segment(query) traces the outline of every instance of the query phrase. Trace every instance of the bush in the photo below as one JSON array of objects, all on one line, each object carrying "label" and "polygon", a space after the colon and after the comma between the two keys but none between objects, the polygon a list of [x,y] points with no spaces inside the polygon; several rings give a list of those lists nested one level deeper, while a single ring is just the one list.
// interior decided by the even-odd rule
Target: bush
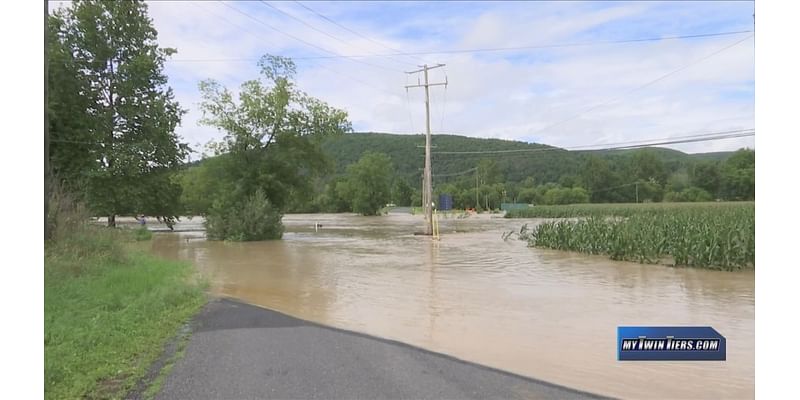
[{"label": "bush", "polygon": [[584,189],[579,187],[571,188],[556,188],[553,188],[546,191],[543,197],[544,204],[551,205],[560,205],[584,203],[589,203],[589,193]]},{"label": "bush", "polygon": [[146,241],[151,239],[152,237],[152,232],[150,232],[147,228],[143,227],[139,228],[140,229],[135,230],[133,235],[135,240],[138,241]]},{"label": "bush", "polygon": [[254,194],[250,196],[242,203],[238,203],[226,201],[216,201],[206,217],[205,225],[207,237],[212,240],[251,241],[281,239],[284,229],[281,220],[283,215],[266,197],[263,191],[259,190]]},{"label": "bush", "polygon": [[664,196],[664,200],[668,202],[705,202],[713,200],[713,196],[709,193],[701,188],[695,187],[690,187],[678,192],[669,192]]}]

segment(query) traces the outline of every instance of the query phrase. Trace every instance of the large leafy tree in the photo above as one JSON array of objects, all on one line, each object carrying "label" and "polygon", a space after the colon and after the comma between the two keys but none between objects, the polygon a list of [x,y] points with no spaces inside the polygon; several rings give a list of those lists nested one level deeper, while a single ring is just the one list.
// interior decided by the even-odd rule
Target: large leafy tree
[{"label": "large leafy tree", "polygon": [[147,5],[140,1],[75,1],[67,8],[59,9],[50,16],[49,51],[50,153],[53,171],[71,187],[79,192],[94,212],[109,215],[109,225],[114,225],[117,214],[136,213],[172,217],[176,212],[181,188],[171,177],[171,171],[181,163],[188,151],[188,146],[181,142],[174,131],[184,112],[176,101],[163,70],[164,61],[176,50],[158,47],[157,34],[147,13]]},{"label": "large leafy tree", "polygon": [[[241,86],[237,98],[224,86],[213,80],[202,81],[199,86],[203,100],[200,106],[204,116],[201,123],[220,129],[225,135],[222,141],[215,146],[217,154],[224,155],[215,167],[222,180],[215,190],[213,203],[207,214],[207,226],[212,238],[250,240],[274,239],[279,237],[283,229],[263,229],[237,220],[247,215],[236,210],[248,205],[278,213],[285,209],[292,195],[311,191],[314,178],[331,167],[320,147],[320,141],[326,137],[350,131],[351,126],[344,111],[334,108],[296,88],[293,79],[296,72],[295,64],[288,58],[266,55],[259,62],[262,78],[245,81]],[[266,224],[280,224],[280,217],[263,219]],[[236,229],[221,226],[235,223]],[[238,232],[239,228],[249,232]]]}]

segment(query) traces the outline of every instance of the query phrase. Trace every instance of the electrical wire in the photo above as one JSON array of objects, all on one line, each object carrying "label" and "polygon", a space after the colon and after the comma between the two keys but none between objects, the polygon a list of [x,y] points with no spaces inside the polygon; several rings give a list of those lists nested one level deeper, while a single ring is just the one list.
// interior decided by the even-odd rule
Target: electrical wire
[{"label": "electrical wire", "polygon": [[[337,53],[324,48],[293,35],[275,27],[242,11],[237,8],[230,5],[223,1],[220,1],[221,4],[248,18],[281,34],[288,37],[324,52],[338,57],[341,56]],[[395,70],[350,57],[347,57],[351,61],[381,69],[402,73],[404,71]]]},{"label": "electrical wire", "polygon": [[[372,39],[341,24],[322,14],[298,1],[295,0],[294,2],[309,11],[329,22],[355,35],[365,39],[382,47],[394,52],[399,53],[396,55],[403,55],[411,58],[421,62],[424,64],[430,64],[429,62],[421,58],[411,54],[402,54],[406,53],[393,48]],[[375,55],[380,56],[392,57],[395,55]]]},{"label": "electrical wire", "polygon": [[697,59],[669,72],[643,84],[633,88],[620,95],[607,100],[590,107],[568,118],[547,126],[536,131],[530,134],[534,135],[564,124],[574,120],[584,115],[601,107],[614,102],[634,92],[653,85],[679,72],[702,62],[731,48],[754,36],[750,35],[711,53],[701,58]]},{"label": "electrical wire", "polygon": [[[339,42],[348,45],[352,45],[346,41],[324,31],[303,20],[284,11],[266,2],[267,1],[260,0],[260,4],[261,4],[304,25],[305,26],[315,31],[323,34]],[[409,65],[409,63],[404,63],[400,62],[404,67]]]},{"label": "electrical wire", "polygon": [[[329,71],[336,75],[338,75],[376,90],[395,97],[397,94],[381,88],[362,80],[320,64],[311,61],[307,61],[310,65],[318,67]],[[235,27],[259,40],[263,39],[261,35],[255,33],[248,29],[244,28],[240,25],[235,23],[211,10],[204,7],[200,7],[215,16],[218,17],[232,26]],[[249,59],[249,61],[257,60],[259,59]]]},{"label": "electrical wire", "polygon": [[621,146],[618,148],[622,148],[632,145],[647,145],[656,141],[658,142],[679,139],[691,139],[711,137],[715,137],[721,135],[734,135],[745,134],[751,137],[754,132],[754,128],[713,132],[698,134],[686,135],[655,139],[646,139],[633,141],[610,143],[600,143],[588,145],[582,145],[563,147],[556,147],[525,149],[495,150],[471,151],[439,151],[431,153],[436,155],[449,154],[457,155],[476,154],[496,154],[519,153],[525,153],[560,150],[577,150],[581,149],[590,150],[606,150],[610,148],[587,149],[591,147],[606,146]]},{"label": "electrical wire", "polygon": [[[562,148],[552,147],[537,149],[537,152],[560,151],[574,151],[583,152],[598,151],[621,150],[633,149],[674,144],[680,144],[721,140],[748,137],[754,136],[754,133],[744,133],[740,134],[725,135],[710,137],[704,137],[691,139],[675,140],[669,140],[631,145],[607,147],[592,149],[574,150],[568,147]],[[460,158],[477,156],[484,157],[502,155],[504,159],[519,157],[522,156],[524,157],[536,152],[532,151],[526,153],[506,154],[488,153],[481,153],[461,154]],[[438,161],[447,161],[453,159],[443,159],[438,157],[437,153],[433,153],[437,158]]]},{"label": "electrical wire", "polygon": [[464,175],[471,172],[475,171],[479,168],[475,167],[461,172],[456,173],[444,174],[432,174],[433,179],[434,178],[441,177],[448,177]]},{"label": "electrical wire", "polygon": [[[752,30],[711,33],[688,35],[681,35],[649,38],[645,38],[575,43],[551,44],[527,46],[471,49],[455,50],[440,50],[421,52],[405,52],[369,54],[320,56],[292,57],[295,59],[319,59],[352,58],[387,57],[411,55],[430,55],[443,54],[466,53],[499,52],[503,51],[526,50],[602,45],[659,41],[714,37],[734,35],[748,33],[752,33]],[[252,58],[227,58],[225,59],[174,59],[168,61],[175,62],[221,62],[252,61]],[[426,62],[428,65],[433,63]]]}]

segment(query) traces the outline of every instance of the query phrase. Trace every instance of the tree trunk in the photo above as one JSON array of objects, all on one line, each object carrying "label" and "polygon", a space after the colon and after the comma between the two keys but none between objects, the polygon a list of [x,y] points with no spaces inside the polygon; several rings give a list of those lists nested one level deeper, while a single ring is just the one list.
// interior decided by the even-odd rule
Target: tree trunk
[{"label": "tree trunk", "polygon": [[[109,141],[108,145],[110,150],[109,150],[107,158],[108,171],[113,177],[113,159],[115,155],[114,152],[114,138],[115,112],[113,80],[114,73],[113,58],[109,62],[110,75],[109,80],[109,105],[111,110],[109,136]],[[116,227],[115,216],[116,215],[112,214],[108,216],[108,227]],[[112,202],[114,208],[116,208],[116,198],[114,198]]]},{"label": "tree trunk", "polygon": [[49,218],[50,182],[51,178],[50,174],[49,151],[49,124],[48,101],[48,20],[49,16],[48,1],[44,0],[44,27],[45,31],[44,38],[44,125],[44,240],[50,239],[52,233],[50,227]]}]

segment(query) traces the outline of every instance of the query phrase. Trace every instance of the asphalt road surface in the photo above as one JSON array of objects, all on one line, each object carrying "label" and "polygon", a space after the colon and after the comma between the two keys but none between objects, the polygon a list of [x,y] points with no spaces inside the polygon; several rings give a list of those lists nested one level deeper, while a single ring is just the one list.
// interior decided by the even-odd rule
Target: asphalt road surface
[{"label": "asphalt road surface", "polygon": [[567,399],[600,398],[595,395],[508,373],[396,342],[328,327],[294,318],[277,312],[229,300],[213,300],[193,319],[193,331],[184,355],[175,365],[155,399],[498,399]]}]

